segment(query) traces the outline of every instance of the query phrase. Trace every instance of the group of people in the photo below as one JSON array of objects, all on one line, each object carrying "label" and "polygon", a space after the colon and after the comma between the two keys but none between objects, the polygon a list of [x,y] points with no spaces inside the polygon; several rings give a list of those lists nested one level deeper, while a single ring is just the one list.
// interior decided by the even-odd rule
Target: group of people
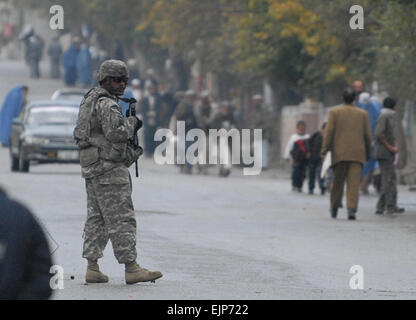
[{"label": "group of people", "polygon": [[[153,71],[148,71],[146,79],[142,81],[136,78],[131,81],[130,86],[126,91],[124,98],[134,98],[138,101],[137,108],[137,113],[143,122],[143,130],[141,130],[139,139],[144,148],[145,156],[152,157],[158,144],[154,137],[157,130],[161,128],[168,128],[176,133],[176,123],[182,120],[185,124],[185,134],[192,129],[198,128],[208,134],[209,129],[224,129],[228,130],[232,128],[241,129],[242,125],[242,110],[228,100],[224,100],[218,103],[212,94],[206,90],[198,93],[193,90],[181,91],[174,93],[165,90],[164,86],[155,79]],[[263,97],[256,94],[253,98],[253,109],[250,115],[250,127],[266,129],[268,120],[263,109]],[[231,169],[231,157],[227,162],[220,167],[220,176],[228,176]],[[179,167],[181,173],[192,174],[193,165],[187,161]],[[198,173],[207,174],[208,166],[198,163],[196,167]],[[129,105],[121,100],[120,104],[124,115]],[[205,163],[207,163],[208,152],[201,152],[198,157],[205,157]],[[185,154],[192,142],[185,141]]]},{"label": "group of people", "polygon": [[[309,193],[313,195],[317,175],[322,195],[329,186],[331,190],[330,201],[330,211],[333,218],[337,217],[338,209],[342,207],[342,201],[345,183],[347,187],[347,208],[349,220],[355,220],[358,206],[360,188],[364,194],[368,193],[368,187],[374,170],[379,168],[381,177],[379,189],[379,197],[376,207],[375,214],[387,214],[401,213],[406,210],[397,206],[397,192],[395,168],[398,157],[398,151],[396,132],[397,121],[395,112],[396,102],[392,97],[385,98],[382,104],[363,90],[363,82],[358,80],[354,83],[354,89],[346,89],[343,94],[343,105],[334,108],[329,112],[328,122],[323,124],[321,130],[310,136],[306,133],[306,123],[302,121],[297,122],[297,133],[291,136],[286,148],[284,157],[289,160],[290,155],[293,160],[292,175],[292,186],[294,191],[302,192],[302,187],[306,174],[306,170],[309,166]],[[325,157],[329,157],[330,167],[326,175],[330,177],[329,183],[325,183],[324,174],[327,168],[322,168]]]},{"label": "group of people", "polygon": [[71,44],[68,48],[64,53],[62,59],[62,64],[65,70],[64,81],[67,86],[74,86],[77,84],[84,88],[90,87],[93,83],[93,58],[91,53],[90,48],[87,42],[82,42],[80,38],[74,37]]},{"label": "group of people", "polygon": [[307,126],[305,121],[301,120],[296,123],[296,133],[291,136],[286,146],[284,157],[288,162],[291,158],[293,162],[291,179],[292,181],[292,191],[302,192],[303,185],[307,170],[309,169],[309,193],[314,194],[315,185],[317,180],[322,194],[325,194],[327,187],[324,182],[324,180],[320,173],[322,166],[322,159],[320,153],[325,132],[326,122],[322,125],[321,130],[320,130],[311,135],[305,133]]},{"label": "group of people", "polygon": [[[77,85],[84,88],[89,87],[97,82],[92,77],[102,62],[109,58],[107,54],[104,50],[99,51],[93,46],[89,44],[88,40],[84,40],[77,36],[72,37],[69,47],[64,52],[61,43],[59,35],[53,37],[47,47],[46,52],[49,58],[50,66],[50,77],[53,79],[61,79],[61,66],[64,70],[63,80],[66,86],[70,87]],[[42,77],[39,65],[43,57],[45,45],[45,41],[37,34],[32,26],[27,26],[19,36],[19,40],[23,42],[24,46],[24,55],[27,66],[28,65],[31,78],[38,78]]]}]

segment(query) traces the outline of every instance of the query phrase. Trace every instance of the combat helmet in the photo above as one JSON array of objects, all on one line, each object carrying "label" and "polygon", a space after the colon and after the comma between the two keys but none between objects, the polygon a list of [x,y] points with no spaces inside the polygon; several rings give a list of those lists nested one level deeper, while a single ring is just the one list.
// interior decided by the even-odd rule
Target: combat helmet
[{"label": "combat helmet", "polygon": [[127,66],[123,61],[119,60],[105,60],[101,65],[98,71],[97,78],[98,82],[102,82],[105,78],[110,77],[123,77],[128,78],[129,76],[129,72]]}]

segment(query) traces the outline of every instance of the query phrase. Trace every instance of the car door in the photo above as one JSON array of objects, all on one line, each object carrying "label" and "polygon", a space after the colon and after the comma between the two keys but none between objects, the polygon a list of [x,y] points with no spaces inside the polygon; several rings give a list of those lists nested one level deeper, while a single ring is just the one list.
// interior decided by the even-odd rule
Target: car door
[{"label": "car door", "polygon": [[10,136],[10,141],[11,139],[10,145],[10,149],[11,155],[17,157],[19,152],[20,138],[22,133],[23,133],[25,125],[24,124],[23,117],[18,117],[14,119],[13,119],[11,135]]}]

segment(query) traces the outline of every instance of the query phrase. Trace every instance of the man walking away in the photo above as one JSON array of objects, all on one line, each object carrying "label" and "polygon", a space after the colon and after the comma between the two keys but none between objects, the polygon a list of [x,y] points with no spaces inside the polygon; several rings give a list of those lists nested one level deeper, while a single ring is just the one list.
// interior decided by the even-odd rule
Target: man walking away
[{"label": "man walking away", "polygon": [[396,144],[395,130],[396,116],[395,110],[396,103],[394,99],[387,97],[383,102],[383,108],[380,116],[377,122],[375,130],[375,157],[379,162],[381,174],[381,190],[377,204],[376,210],[376,214],[383,214],[387,207],[387,214],[400,213],[405,212],[404,208],[399,208],[397,205],[397,196],[396,177],[394,165],[395,156],[398,152],[398,148]]},{"label": "man walking away", "polygon": [[153,156],[155,150],[158,144],[154,139],[155,134],[157,130],[160,126],[160,113],[162,106],[161,96],[157,92],[157,88],[154,84],[150,83],[147,88],[148,92],[147,96],[141,100],[139,110],[143,115],[145,147],[145,155],[149,157]]},{"label": "man walking away", "polygon": [[348,219],[355,220],[358,207],[360,176],[363,165],[370,158],[372,139],[369,117],[367,112],[354,106],[355,93],[348,88],[343,94],[343,105],[335,108],[330,111],[322,148],[321,155],[325,156],[328,151],[332,151],[332,165],[334,172],[334,177],[330,200],[330,210],[332,218],[336,218],[338,208],[342,207],[342,200],[345,181],[347,182],[347,201]]}]

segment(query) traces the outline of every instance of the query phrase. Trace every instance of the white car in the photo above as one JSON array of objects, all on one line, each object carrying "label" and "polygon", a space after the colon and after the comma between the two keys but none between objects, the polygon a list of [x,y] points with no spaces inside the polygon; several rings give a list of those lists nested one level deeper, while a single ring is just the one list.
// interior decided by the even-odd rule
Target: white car
[{"label": "white car", "polygon": [[83,89],[73,88],[66,88],[55,91],[51,98],[51,100],[66,100],[73,101],[79,103],[81,103],[82,100],[87,91]]}]

